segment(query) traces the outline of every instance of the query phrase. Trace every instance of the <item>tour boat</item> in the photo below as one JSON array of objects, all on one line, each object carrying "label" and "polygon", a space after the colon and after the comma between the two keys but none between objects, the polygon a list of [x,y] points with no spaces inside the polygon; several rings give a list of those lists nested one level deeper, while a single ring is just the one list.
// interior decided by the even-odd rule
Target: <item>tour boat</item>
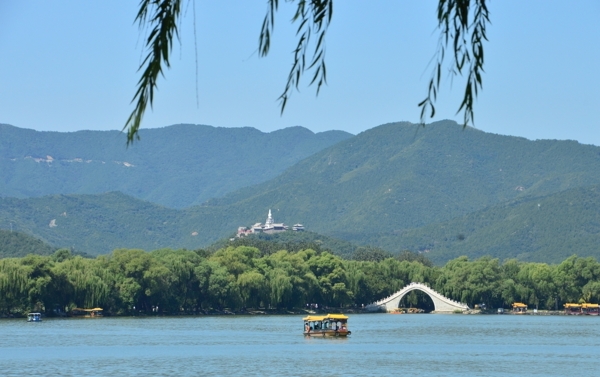
[{"label": "tour boat", "polygon": [[587,315],[593,315],[597,316],[599,315],[599,311],[600,305],[596,304],[585,303],[581,305],[582,307],[582,314]]},{"label": "tour boat", "polygon": [[41,313],[28,313],[27,318],[27,322],[41,322],[42,320],[42,318]]},{"label": "tour boat", "polygon": [[92,309],[84,308],[75,308],[71,311],[71,315],[75,317],[102,317],[103,315],[103,309],[101,308],[90,308]]},{"label": "tour boat", "polygon": [[582,306],[581,304],[573,303],[566,303],[565,305],[564,303],[565,313],[565,314],[570,315],[581,315],[582,313],[582,309],[581,311]]},{"label": "tour boat", "polygon": [[304,322],[304,335],[314,337],[346,337],[351,334],[347,325],[348,317],[342,314],[328,314],[317,316],[310,315],[302,319]]},{"label": "tour boat", "polygon": [[527,305],[523,303],[517,302],[516,302],[512,304],[512,309],[513,313],[521,314],[525,314],[527,311]]}]

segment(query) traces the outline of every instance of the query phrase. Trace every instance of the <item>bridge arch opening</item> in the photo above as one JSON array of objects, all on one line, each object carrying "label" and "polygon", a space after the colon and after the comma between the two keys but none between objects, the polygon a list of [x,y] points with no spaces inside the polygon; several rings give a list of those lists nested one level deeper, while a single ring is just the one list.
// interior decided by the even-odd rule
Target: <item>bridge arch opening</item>
[{"label": "bridge arch opening", "polygon": [[[435,312],[453,312],[460,311],[462,312],[470,310],[466,304],[455,301],[437,292],[425,284],[413,282],[398,291],[387,297],[366,306],[368,311],[385,311],[390,312],[398,309],[400,301],[409,293],[416,290],[421,291],[428,296],[433,302]],[[418,300],[416,297],[411,300]],[[423,298],[422,302],[426,300]]]},{"label": "bridge arch opening", "polygon": [[403,296],[398,305],[398,309],[405,312],[422,313],[429,313],[435,310],[435,305],[430,295],[423,291],[419,289],[414,289]]}]

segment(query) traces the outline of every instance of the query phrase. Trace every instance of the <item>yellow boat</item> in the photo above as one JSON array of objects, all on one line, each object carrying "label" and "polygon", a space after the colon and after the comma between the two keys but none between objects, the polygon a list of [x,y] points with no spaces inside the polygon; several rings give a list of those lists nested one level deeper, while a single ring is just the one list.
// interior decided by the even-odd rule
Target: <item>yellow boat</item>
[{"label": "yellow boat", "polygon": [[516,302],[512,304],[512,309],[513,313],[522,314],[526,313],[527,311],[527,305],[523,303],[517,302]]},{"label": "yellow boat", "polygon": [[580,315],[582,314],[581,309],[582,305],[577,303],[566,303],[565,305],[564,303],[565,313],[565,314],[570,315]]},{"label": "yellow boat", "polygon": [[593,315],[598,316],[600,313],[600,305],[598,304],[584,303],[581,306],[581,310],[583,315]]},{"label": "yellow boat", "polygon": [[310,315],[302,319],[304,322],[304,335],[314,337],[346,337],[351,334],[347,325],[348,317],[342,314],[328,314],[317,316]]},{"label": "yellow boat", "polygon": [[103,315],[103,309],[101,308],[75,308],[71,311],[71,315],[75,317],[102,317]]}]

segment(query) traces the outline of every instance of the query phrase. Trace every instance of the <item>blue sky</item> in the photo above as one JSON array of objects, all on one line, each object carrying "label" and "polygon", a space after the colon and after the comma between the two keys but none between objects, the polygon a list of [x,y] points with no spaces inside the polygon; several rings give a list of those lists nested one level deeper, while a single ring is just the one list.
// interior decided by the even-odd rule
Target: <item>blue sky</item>
[{"label": "blue sky", "polygon": [[[153,110],[145,115],[143,127],[152,128],[181,123],[205,124],[220,127],[253,127],[266,132],[297,125],[303,126],[315,132],[337,129],[355,134],[384,123],[398,121],[418,122],[420,113],[417,104],[425,97],[438,37],[435,20],[436,1],[335,0],[333,20],[326,41],[328,84],[316,98],[314,88],[307,86],[308,74],[300,93],[293,94],[284,114],[280,116],[277,98],[283,90],[295,47],[294,28],[289,22],[294,7],[282,1],[270,55],[266,59],[257,56],[258,36],[267,5],[266,1],[195,1],[195,24],[192,2],[186,2],[180,30],[182,42],[175,45],[171,68],[160,82]],[[139,77],[136,71],[145,52],[139,30],[133,23],[139,1],[15,0],[0,2],[0,122],[43,131],[110,130],[121,129],[133,107],[130,103]],[[596,0],[560,1],[556,0],[490,1],[491,23],[488,33],[483,91],[475,105],[475,127],[487,132],[537,139],[573,139],[582,143],[600,145],[600,94],[600,30],[597,26],[600,13],[600,2]],[[463,80],[446,75],[438,98],[436,119],[463,119],[456,111],[462,98]],[[198,52],[198,74],[196,79],[195,48]]]}]

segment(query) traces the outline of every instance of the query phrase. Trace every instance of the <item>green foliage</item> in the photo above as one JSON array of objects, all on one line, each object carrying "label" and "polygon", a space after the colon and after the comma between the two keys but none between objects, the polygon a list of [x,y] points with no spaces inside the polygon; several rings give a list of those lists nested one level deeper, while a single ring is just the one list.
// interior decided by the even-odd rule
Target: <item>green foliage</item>
[{"label": "green foliage", "polygon": [[[333,15],[333,0],[308,1],[297,1],[297,8],[291,23],[298,23],[297,33],[298,41],[294,53],[294,60],[289,73],[285,89],[279,98],[282,114],[293,89],[298,90],[301,78],[306,70],[314,69],[314,74],[310,84],[317,83],[317,94],[326,80],[325,47],[325,36]],[[274,28],[275,14],[278,9],[279,0],[269,0],[269,6],[263,22],[259,40],[259,48],[260,56],[269,55],[271,36]],[[311,60],[305,59],[312,41],[313,34],[317,35]]]},{"label": "green foliage", "polygon": [[440,292],[451,297],[456,297],[462,302],[491,302],[498,301],[497,293],[499,290],[497,285],[500,281],[500,266],[498,260],[485,257],[469,262],[467,257],[461,257],[447,263],[436,282],[436,286],[440,288]]},{"label": "green foliage", "polygon": [[[339,256],[345,259],[366,260],[378,261],[395,255],[379,248],[367,246],[361,246],[345,241],[313,232],[307,231],[289,231],[271,234],[261,233],[252,234],[245,237],[231,239],[227,238],[217,241],[206,249],[214,251],[229,246],[237,247],[240,246],[248,246],[257,248],[266,255],[272,254],[281,250],[285,250],[293,253],[302,250],[311,249],[319,253],[326,251]],[[426,258],[413,253],[407,252],[416,258],[420,258],[424,261]]]},{"label": "green foliage", "polygon": [[0,229],[0,258],[15,257],[22,257],[29,254],[48,255],[52,254],[55,249],[51,246],[38,239],[23,233]]},{"label": "green foliage", "polygon": [[381,249],[370,247],[358,247],[352,255],[352,259],[360,261],[370,261],[379,262],[385,259],[392,257],[392,254],[388,252]]},{"label": "green foliage", "polygon": [[[304,224],[308,230],[323,235],[300,241],[281,239],[282,244],[270,249],[258,243],[254,245],[271,253],[281,248],[292,251],[304,248],[327,250],[349,259],[359,246],[383,249],[395,255],[405,250],[415,251],[440,265],[461,255],[478,258],[489,254],[502,260],[516,258],[520,260],[557,263],[575,252],[582,256],[599,256],[600,228],[600,213],[594,209],[600,204],[600,148],[569,141],[531,141],[520,138],[487,134],[471,128],[463,129],[452,121],[432,123],[424,129],[409,123],[389,124],[374,128],[301,161],[274,179],[262,184],[245,188],[197,206],[178,211],[139,201],[118,193],[109,193],[97,196],[67,195],[26,199],[0,198],[0,227],[15,229],[35,236],[52,245],[99,254],[123,247],[149,250],[166,247],[193,249],[204,248],[232,233],[240,226],[248,226],[262,220],[270,207],[277,222]],[[346,241],[332,242],[325,237]],[[181,178],[192,173],[179,172]]]},{"label": "green foliage", "polygon": [[[318,303],[322,307],[359,306],[390,295],[411,282],[425,283],[451,298],[471,305],[485,303],[490,307],[504,307],[518,300],[543,309],[553,309],[567,302],[598,302],[600,298],[600,264],[593,258],[570,257],[557,265],[509,260],[502,264],[496,259],[485,257],[470,261],[466,256],[451,260],[441,268],[412,261],[389,258],[377,262],[371,261],[344,260],[332,254],[308,249],[291,252],[283,250],[270,254],[256,248],[244,246],[230,246],[205,257],[184,249],[160,249],[149,253],[138,249],[116,249],[109,255],[91,260],[61,252],[51,256],[30,255],[25,257],[0,259],[0,315],[24,314],[28,311],[45,311],[48,315],[78,307],[101,307],[110,314],[162,314],[195,313],[208,310],[243,310],[249,308],[274,308],[287,309],[303,307],[308,303]],[[428,306],[431,300],[422,293],[416,292],[405,298],[406,305]]]},{"label": "green foliage", "polygon": [[[262,208],[279,208],[274,217],[290,223],[299,222],[320,233],[364,245],[372,245],[395,253],[407,249],[420,252],[444,246],[443,240],[455,241],[457,254],[445,255],[442,250],[435,262],[442,263],[463,254],[459,241],[470,241],[470,228],[457,228],[449,235],[441,223],[489,209],[490,219],[470,224],[479,227],[491,224],[516,226],[514,218],[497,211],[502,208],[509,209],[529,203],[537,205],[536,200],[571,189],[588,187],[592,189],[600,183],[600,158],[600,148],[569,141],[530,141],[520,138],[487,134],[471,128],[463,129],[453,122],[439,122],[422,129],[408,123],[384,125],[370,130],[304,160],[272,181],[209,201],[204,207],[189,209],[198,213],[257,213],[254,218],[259,218]],[[599,222],[591,210],[598,202],[598,198],[586,194],[571,206],[572,215],[584,204],[591,220],[584,236],[593,238],[599,232],[592,229]],[[555,223],[557,227],[576,228],[582,225],[576,215],[535,217],[532,210],[530,216],[537,222]],[[481,238],[523,241],[528,241],[529,231],[518,232],[516,238],[508,228],[494,234],[487,233]],[[579,240],[571,238],[557,239],[554,229],[541,235],[548,240],[546,245],[563,243],[562,249],[566,250]],[[597,255],[598,249],[586,240],[586,247],[574,249],[584,255]],[[506,257],[519,256],[528,250],[521,244],[507,251]],[[490,249],[491,241],[486,248],[479,248],[476,257],[488,254],[495,255],[500,250]],[[552,211],[558,213],[570,202],[563,201]],[[542,251],[529,260],[545,261]],[[430,239],[428,232],[445,236]]]},{"label": "green foliage", "polygon": [[575,251],[580,255],[600,257],[600,214],[597,210],[597,205],[600,201],[600,185],[586,187],[567,190],[548,196],[518,199],[459,217],[446,222],[433,224],[420,228],[405,231],[401,235],[393,237],[389,236],[380,241],[383,247],[389,247],[393,244],[399,244],[407,248],[423,252],[430,259],[437,263],[442,263],[463,254],[476,259],[487,254],[502,259],[516,258],[521,260],[557,263],[566,258]]},{"label": "green foliage", "polygon": [[146,47],[150,51],[138,69],[144,72],[138,83],[138,89],[132,101],[137,101],[135,108],[129,117],[123,129],[127,129],[127,144],[133,143],[135,136],[139,138],[138,131],[148,103],[152,106],[154,95],[154,90],[157,86],[157,81],[159,74],[163,74],[162,63],[170,67],[169,56],[173,42],[173,37],[178,35],[177,27],[181,9],[181,0],[142,0],[140,4],[140,9],[135,19],[138,23],[141,30],[145,30],[148,25],[151,30],[146,41]]},{"label": "green foliage", "polygon": [[417,262],[423,265],[428,267],[432,267],[433,265],[432,261],[422,254],[416,253],[409,250],[405,250],[400,253],[396,258],[400,261]]},{"label": "green foliage", "polygon": [[[432,118],[435,113],[434,103],[437,97],[442,74],[441,69],[449,43],[452,42],[453,63],[450,70],[451,75],[462,74],[463,70],[468,71],[464,98],[457,112],[464,110],[464,127],[474,120],[474,100],[482,86],[482,78],[484,59],[483,41],[487,41],[486,27],[489,22],[489,14],[485,0],[439,0],[437,16],[440,39],[437,54],[437,64],[429,84],[427,98],[418,104],[422,109],[420,123],[424,124],[426,110],[430,109]],[[146,46],[149,52],[139,68],[142,73],[133,102],[137,101],[136,106],[125,124],[128,145],[139,137],[138,133],[148,102],[152,106],[154,90],[157,86],[158,75],[163,73],[162,65],[169,67],[169,56],[174,38],[177,34],[178,19],[181,11],[181,0],[142,0],[136,18],[141,30],[150,30],[146,39]],[[304,0],[289,0],[290,3],[296,3],[296,11],[290,22],[298,24],[296,33],[298,40],[294,51],[294,57],[285,88],[279,98],[282,114],[294,87],[297,91],[302,77],[306,70],[315,71],[309,86],[316,82],[318,95],[321,86],[326,83],[325,37],[333,16],[333,0],[316,0],[308,2]],[[260,33],[258,50],[261,57],[269,54],[279,0],[270,0]],[[306,56],[312,51],[311,59]]]},{"label": "green foliage", "polygon": [[463,126],[465,127],[474,122],[474,101],[482,87],[482,77],[484,61],[484,55],[483,42],[487,41],[486,30],[489,19],[489,13],[485,0],[439,0],[437,13],[438,27],[441,31],[437,54],[437,61],[428,88],[428,96],[419,104],[421,108],[421,123],[424,124],[428,108],[432,119],[435,114],[434,102],[437,98],[442,74],[442,68],[448,46],[452,42],[453,63],[448,71],[453,76],[461,74],[468,67],[467,81],[464,96],[458,111],[464,110],[464,119]]}]

